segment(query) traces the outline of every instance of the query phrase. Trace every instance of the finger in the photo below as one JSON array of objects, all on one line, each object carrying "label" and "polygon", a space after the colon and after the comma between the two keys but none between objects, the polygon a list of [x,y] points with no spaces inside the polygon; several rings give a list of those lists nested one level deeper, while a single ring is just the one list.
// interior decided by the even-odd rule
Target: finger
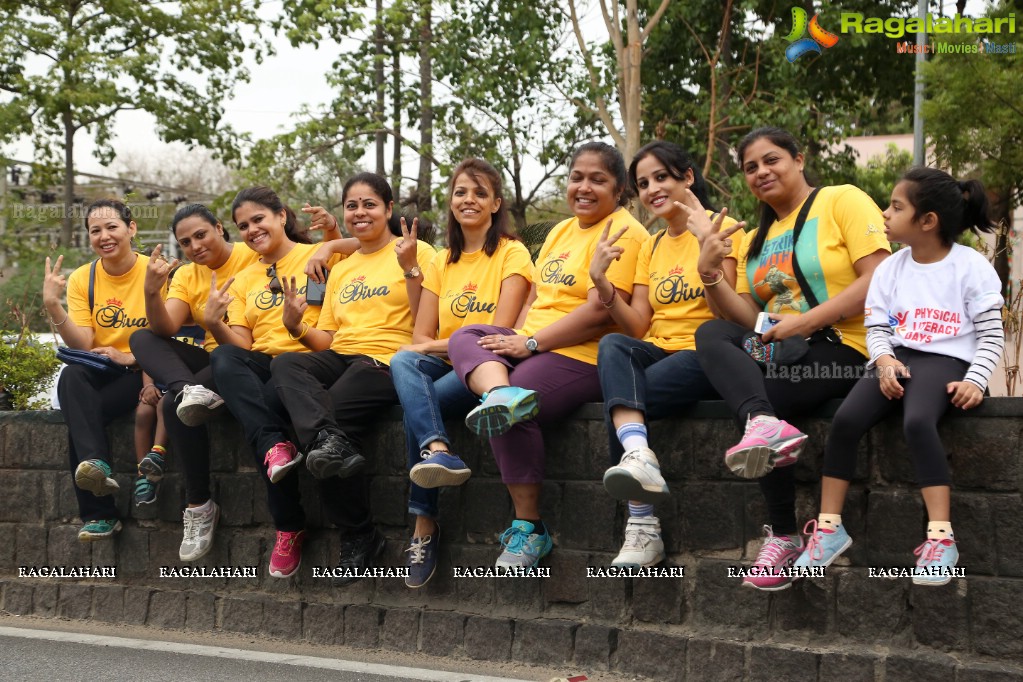
[{"label": "finger", "polygon": [[230,287],[233,283],[235,279],[234,277],[230,277],[219,290],[220,293],[223,294],[227,292]]},{"label": "finger", "polygon": [[419,221],[417,216],[413,221],[411,230],[408,236],[414,243],[417,239],[417,234]]},{"label": "finger", "polygon": [[684,211],[688,215],[693,215],[695,212],[691,207],[686,204],[682,202],[677,201],[673,201],[673,204],[678,208]]},{"label": "finger", "polygon": [[409,232],[406,221],[403,216],[400,220],[400,225],[401,231],[403,238],[409,238]]},{"label": "finger", "polygon": [[55,271],[54,270],[51,266],[51,261],[49,256],[48,255],[45,259],[45,266],[46,272],[47,274],[51,274]]},{"label": "finger", "polygon": [[735,224],[726,229],[720,233],[723,238],[726,238],[730,237],[737,232],[745,227],[746,223],[744,221]]},{"label": "finger", "polygon": [[629,227],[630,226],[626,225],[619,230],[608,242],[608,244],[613,244],[616,242],[625,234]]},{"label": "finger", "polygon": [[[713,232],[720,232],[725,218],[728,214],[728,207],[723,207],[715,219],[713,223]],[[727,233],[726,236],[727,236],[735,232],[734,228],[732,231]]]},{"label": "finger", "polygon": [[604,229],[601,234],[600,242],[605,242],[608,240],[611,226],[613,221],[609,219],[605,225]]},{"label": "finger", "polygon": [[163,247],[162,243],[155,245],[152,251],[150,258],[153,259],[157,259],[161,258],[162,251]]},{"label": "finger", "polygon": [[64,258],[63,254],[62,254],[57,257],[57,258],[56,262],[54,266],[54,271],[58,273],[60,269]]},{"label": "finger", "polygon": [[309,202],[306,202],[304,206],[300,210],[305,213],[310,213],[314,212],[315,209],[313,208]]},{"label": "finger", "polygon": [[217,291],[217,278],[216,273],[214,270],[211,274],[211,292],[213,291]]}]

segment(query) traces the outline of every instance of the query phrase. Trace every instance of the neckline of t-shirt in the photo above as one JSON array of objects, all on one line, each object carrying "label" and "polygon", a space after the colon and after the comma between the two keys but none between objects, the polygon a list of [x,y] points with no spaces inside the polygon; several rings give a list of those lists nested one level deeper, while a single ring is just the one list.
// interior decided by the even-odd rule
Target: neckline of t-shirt
[{"label": "neckline of t-shirt", "polygon": [[946,255],[940,260],[930,263],[922,263],[917,261],[913,258],[911,246],[902,247],[909,252],[906,257],[913,267],[923,270],[932,270],[943,266],[950,262],[957,245],[953,243],[952,247]]}]

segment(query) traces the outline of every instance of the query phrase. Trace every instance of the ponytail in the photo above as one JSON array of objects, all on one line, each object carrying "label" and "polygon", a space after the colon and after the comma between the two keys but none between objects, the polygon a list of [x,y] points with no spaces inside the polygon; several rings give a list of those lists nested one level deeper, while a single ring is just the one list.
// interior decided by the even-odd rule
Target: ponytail
[{"label": "ponytail", "polygon": [[907,184],[905,188],[908,200],[915,210],[914,220],[932,211],[937,216],[939,224],[938,234],[944,244],[951,245],[964,231],[971,230],[976,234],[994,232],[996,228],[989,218],[989,204],[983,184],[975,179],[957,181],[945,171],[926,167],[914,167],[905,173],[899,181]]}]

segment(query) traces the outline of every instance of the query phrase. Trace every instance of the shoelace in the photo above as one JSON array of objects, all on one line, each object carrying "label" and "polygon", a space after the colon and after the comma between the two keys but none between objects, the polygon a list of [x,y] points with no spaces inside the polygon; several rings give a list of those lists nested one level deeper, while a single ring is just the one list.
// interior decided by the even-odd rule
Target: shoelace
[{"label": "shoelace", "polygon": [[787,550],[786,545],[791,543],[773,535],[769,535],[762,547],[754,564],[756,566],[773,566],[777,564]]},{"label": "shoelace", "polygon": [[631,451],[624,454],[619,465],[623,465],[629,463],[634,463],[638,465],[644,465],[645,463],[641,457],[640,453],[637,451]]},{"label": "shoelace", "polygon": [[808,535],[806,550],[812,560],[819,560],[823,558],[824,551],[823,546],[823,532],[818,530],[818,525],[816,520],[810,520],[804,525],[803,533]]},{"label": "shoelace", "polygon": [[186,511],[183,520],[183,541],[189,543],[195,542],[199,533],[199,523],[198,514],[189,513]]},{"label": "shoelace", "polygon": [[930,563],[939,561],[943,554],[945,547],[942,540],[935,540],[927,539],[919,546],[914,551],[914,555],[920,557],[917,562],[917,566],[925,566]]},{"label": "shoelace", "polygon": [[283,443],[278,443],[267,452],[264,463],[268,465],[280,463],[282,459],[286,462],[291,460],[286,447]]},{"label": "shoelace", "polygon": [[214,392],[201,385],[193,385],[185,388],[183,392],[188,398],[196,399],[207,402]]},{"label": "shoelace", "polygon": [[506,530],[502,535],[500,539],[507,552],[514,555],[521,555],[523,552],[523,547],[526,542],[527,537],[526,533],[518,528],[513,527]]},{"label": "shoelace", "polygon": [[297,533],[279,532],[276,540],[274,552],[278,554],[286,556],[290,555],[291,550],[294,545]]},{"label": "shoelace", "polygon": [[643,549],[650,541],[650,537],[647,532],[639,528],[634,527],[630,528],[627,526],[625,533],[625,540],[623,545],[623,549]]},{"label": "shoelace", "polygon": [[411,546],[404,551],[411,553],[410,562],[412,565],[423,564],[425,560],[425,554],[426,546],[432,541],[432,536],[428,536],[421,538],[412,538]]}]

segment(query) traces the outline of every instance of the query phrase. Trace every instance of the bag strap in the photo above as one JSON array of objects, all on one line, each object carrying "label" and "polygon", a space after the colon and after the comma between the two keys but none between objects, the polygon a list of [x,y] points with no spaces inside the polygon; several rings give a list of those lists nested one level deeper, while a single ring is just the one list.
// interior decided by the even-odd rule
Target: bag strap
[{"label": "bag strap", "polygon": [[792,259],[793,272],[796,279],[805,298],[809,303],[811,308],[817,307],[820,303],[810,288],[809,284],[799,266],[796,255],[798,240],[807,217],[816,196],[821,188],[818,187],[813,189],[804,202],[802,207],[797,217],[793,232]]},{"label": "bag strap", "polygon": [[95,294],[95,283],[96,271],[99,259],[92,261],[90,268],[88,291],[88,296],[90,315],[91,317],[93,313]]},{"label": "bag strap", "polygon": [[651,258],[656,249],[659,243],[664,236],[667,230],[665,229],[660,231],[654,239],[654,243],[651,250]]}]

